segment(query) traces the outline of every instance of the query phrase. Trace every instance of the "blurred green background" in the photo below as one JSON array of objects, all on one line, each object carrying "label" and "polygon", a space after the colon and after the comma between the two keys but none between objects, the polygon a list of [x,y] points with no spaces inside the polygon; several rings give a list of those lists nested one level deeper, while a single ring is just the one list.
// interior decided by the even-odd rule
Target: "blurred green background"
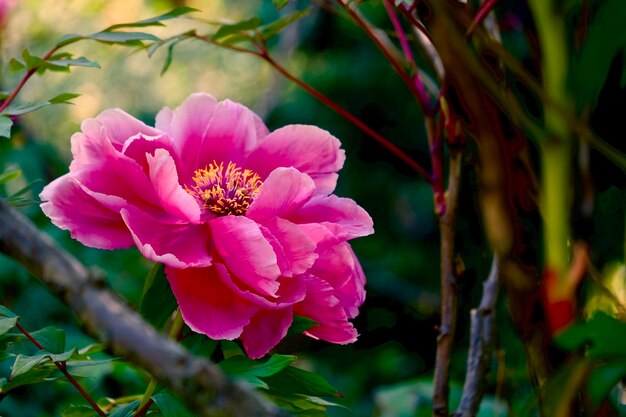
[{"label": "blurred green background", "polygon": [[[102,69],[76,68],[70,73],[46,73],[43,78],[33,77],[20,98],[23,102],[44,100],[64,92],[81,93],[74,105],[50,106],[19,119],[12,140],[0,140],[0,171],[21,168],[24,177],[8,184],[5,194],[33,182],[33,200],[44,185],[67,171],[70,159],[70,135],[79,130],[80,121],[116,106],[153,125],[156,112],[163,106],[176,106],[188,95],[199,90],[240,102],[260,113],[271,130],[290,123],[314,124],[328,130],[341,140],[348,156],[335,193],[356,200],[374,219],[376,234],[352,242],[367,275],[367,299],[355,324],[362,336],[351,346],[337,346],[300,337],[287,338],[276,350],[281,353],[298,353],[300,365],[323,374],[345,396],[328,413],[333,416],[413,416],[412,410],[430,416],[430,390],[439,312],[439,242],[430,187],[374,141],[277,74],[261,60],[197,42],[184,42],[177,47],[171,67],[162,77],[163,49],[149,59],[146,52],[82,41],[70,48],[73,53],[97,61]],[[309,15],[276,37],[271,46],[275,56],[301,78],[310,83],[428,167],[427,146],[421,113],[402,83],[366,36],[349,20],[315,7]],[[67,33],[93,33],[115,23],[129,22],[157,15],[183,4],[201,10],[192,16],[213,21],[238,20],[256,15],[269,22],[278,16],[271,1],[225,0],[190,1],[90,0],[23,0],[12,10],[2,36],[2,90],[11,89],[20,77],[7,71],[7,62],[25,48],[42,55],[56,39]],[[466,270],[461,282],[459,334],[452,366],[453,397],[458,397],[458,387],[464,379],[469,309],[478,304],[482,284],[491,262],[476,210],[476,198],[471,192],[476,179],[468,169],[463,192],[458,232],[459,252]],[[69,345],[83,346],[93,342],[80,331],[72,313],[14,261],[0,256],[0,302],[22,316],[25,328],[36,329],[52,325],[66,329]],[[527,374],[523,349],[511,329],[504,308],[500,307],[498,352],[488,384],[488,397],[483,406],[485,416],[512,415],[533,415],[537,408]],[[136,307],[140,299],[144,278],[151,266],[135,249],[113,252],[87,248],[72,240],[68,234],[49,224],[36,203],[22,208],[39,226],[85,264],[104,270],[110,287]],[[70,403],[83,403],[70,385],[60,380],[19,389],[0,401],[1,417],[57,416]],[[118,362],[95,369],[84,382],[96,395],[111,397],[142,393],[149,377]],[[211,33],[210,23],[182,18],[148,31],[162,37],[194,28]],[[385,28],[388,24],[383,8],[376,1],[362,4],[371,20]],[[7,367],[0,364],[0,375],[7,375]],[[289,7],[303,7],[302,1]]]}]

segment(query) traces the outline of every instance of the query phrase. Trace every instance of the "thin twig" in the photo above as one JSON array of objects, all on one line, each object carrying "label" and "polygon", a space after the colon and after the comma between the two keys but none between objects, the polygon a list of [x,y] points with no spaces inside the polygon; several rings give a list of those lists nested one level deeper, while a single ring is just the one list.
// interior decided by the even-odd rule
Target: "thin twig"
[{"label": "thin twig", "polygon": [[499,265],[497,257],[494,255],[490,273],[483,285],[483,293],[479,307],[471,310],[470,341],[467,363],[467,372],[460,404],[454,416],[459,417],[473,417],[477,415],[484,392],[485,384],[485,378],[489,370],[494,346],[496,305],[499,288]]},{"label": "thin twig", "polygon": [[22,214],[0,199],[0,250],[20,263],[66,303],[78,316],[87,332],[105,344],[108,351],[117,356],[123,356],[134,365],[146,370],[183,399],[189,407],[196,410],[198,416],[211,417],[226,415],[248,417],[282,417],[290,415],[269,402],[247,385],[228,380],[218,367],[205,359],[196,357],[175,342],[160,334],[107,288],[103,280],[92,273],[75,258],[58,247],[56,242],[49,236],[41,232]]},{"label": "thin twig", "polygon": [[[65,362],[53,361],[54,365],[62,372],[67,379],[78,391],[89,403],[92,407],[98,414],[102,416],[106,416],[106,414],[97,404],[78,382],[68,373],[67,368]],[[45,351],[46,349],[19,323],[16,323],[16,327],[39,349]]]},{"label": "thin twig", "polygon": [[462,149],[453,146],[450,150],[450,161],[446,199],[446,211],[439,219],[441,238],[441,322],[437,343],[434,377],[433,415],[437,417],[448,416],[449,378],[449,371],[452,352],[456,329],[457,317],[457,288],[455,268],[454,264],[455,254],[454,246],[456,227],[456,218],[461,181]]}]

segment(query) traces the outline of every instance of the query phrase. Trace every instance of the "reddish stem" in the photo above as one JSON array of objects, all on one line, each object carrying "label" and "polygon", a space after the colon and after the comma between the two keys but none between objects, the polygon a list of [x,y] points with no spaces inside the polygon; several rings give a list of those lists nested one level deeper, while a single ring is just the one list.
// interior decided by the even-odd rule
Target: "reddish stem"
[{"label": "reddish stem", "polygon": [[[432,114],[433,110],[432,106],[429,103],[429,99],[421,85],[421,80],[418,81],[423,90],[419,90],[416,85],[417,81],[411,78],[406,72],[398,61],[389,51],[376,35],[374,33],[368,23],[364,21],[362,17],[353,9],[341,0],[336,0],[350,15],[355,21],[365,32],[372,41],[380,50],[391,65],[407,86],[409,90],[418,102],[424,114]],[[403,30],[400,28],[399,34]],[[416,74],[415,79],[419,79]]]},{"label": "reddish stem", "polygon": [[[402,49],[406,58],[411,64],[416,71],[415,75],[413,77],[413,83],[420,97],[427,103],[429,103],[429,98],[426,92],[417,70],[417,65],[415,60],[409,43],[395,10],[392,0],[385,0],[384,3],[385,7],[399,40]],[[428,104],[429,109],[432,107]]]},{"label": "reddish stem", "polygon": [[271,65],[280,73],[285,77],[296,84],[321,102],[327,106],[371,137],[399,158],[420,175],[425,178],[428,183],[432,183],[431,175],[419,164],[408,155],[386,138],[373,130],[356,117],[311,86],[295,76],[277,62],[269,55],[268,51],[259,45],[260,49],[259,56]]},{"label": "reddish stem", "polygon": [[[66,362],[53,361],[53,362],[69,381],[89,403],[98,414],[102,416],[106,416],[106,414],[97,404],[84,389],[67,371]],[[16,327],[38,348],[41,350],[46,350],[31,334],[18,323],[16,323]],[[46,59],[52,54],[51,52]]]},{"label": "reddish stem", "polygon": [[430,34],[422,22],[421,22],[413,15],[413,11],[419,1],[415,1],[412,6],[408,8],[403,4],[398,5],[397,7],[412,25],[414,26],[421,32],[430,40],[432,40]]},{"label": "reddish stem", "polygon": [[500,0],[486,0],[481,6],[475,16],[471,24],[467,30],[465,36],[469,38],[475,29],[486,17],[493,9]]},{"label": "reddish stem", "polygon": [[[11,92],[0,106],[0,113],[6,109],[11,103],[15,98],[24,86],[29,79],[34,75],[38,68],[34,68],[27,71],[27,72],[15,88]],[[43,61],[47,61],[59,48],[58,46],[55,46],[42,57]]]},{"label": "reddish stem", "polygon": [[144,415],[149,409],[150,407],[153,403],[153,399],[151,398],[145,405],[135,412],[134,417],[140,417]]}]

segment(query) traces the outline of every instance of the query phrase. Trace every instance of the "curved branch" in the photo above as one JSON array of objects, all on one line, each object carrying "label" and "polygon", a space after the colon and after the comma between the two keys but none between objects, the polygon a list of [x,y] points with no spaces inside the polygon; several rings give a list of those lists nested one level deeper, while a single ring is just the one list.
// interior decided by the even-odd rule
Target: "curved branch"
[{"label": "curved branch", "polygon": [[72,256],[58,247],[51,237],[39,231],[25,216],[0,199],[0,251],[15,259],[36,276],[55,294],[65,301],[78,316],[87,332],[106,344],[108,351],[117,356],[122,356],[135,365],[144,369],[182,398],[201,416],[283,417],[289,414],[265,400],[255,391],[246,385],[231,381],[213,364],[206,360],[195,357],[178,344],[169,340],[143,321],[141,317],[104,286],[104,282]]}]

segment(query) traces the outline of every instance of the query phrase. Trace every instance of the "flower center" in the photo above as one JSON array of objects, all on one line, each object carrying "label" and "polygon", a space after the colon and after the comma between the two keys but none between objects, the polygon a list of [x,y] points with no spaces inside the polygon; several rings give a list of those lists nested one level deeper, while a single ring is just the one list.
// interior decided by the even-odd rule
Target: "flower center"
[{"label": "flower center", "polygon": [[206,167],[195,171],[193,178],[195,185],[191,187],[185,187],[187,192],[193,196],[202,204],[204,208],[219,216],[230,215],[244,215],[261,190],[263,183],[258,174],[248,169],[242,169],[230,161],[225,168],[223,162],[218,163],[214,161]]}]

